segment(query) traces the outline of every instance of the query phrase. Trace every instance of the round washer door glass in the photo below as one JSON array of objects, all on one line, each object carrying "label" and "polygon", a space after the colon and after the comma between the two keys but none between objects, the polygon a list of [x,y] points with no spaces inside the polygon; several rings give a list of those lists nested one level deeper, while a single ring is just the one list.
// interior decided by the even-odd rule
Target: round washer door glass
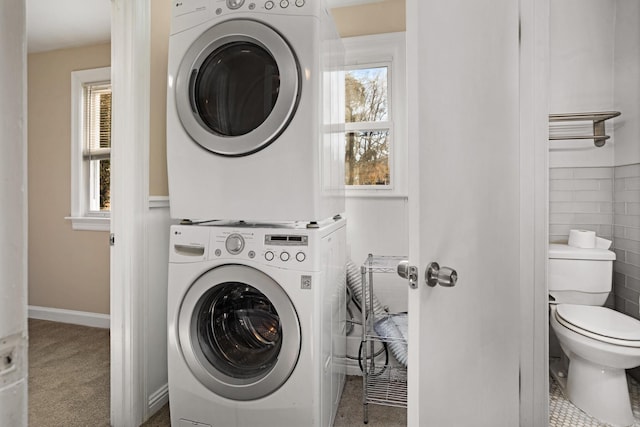
[{"label": "round washer door glass", "polygon": [[235,400],[251,400],[266,396],[276,390],[289,378],[298,360],[300,348],[300,325],[293,305],[284,291],[272,278],[260,271],[247,266],[225,265],[209,271],[199,278],[189,289],[180,308],[178,327],[179,342],[186,362],[193,373],[201,383],[218,395]]},{"label": "round washer door glass", "polygon": [[301,81],[298,62],[288,43],[278,32],[264,24],[249,20],[230,20],[213,26],[202,34],[188,49],[180,65],[176,79],[175,94],[177,112],[184,128],[194,141],[206,149],[219,155],[238,156],[247,155],[260,150],[274,141],[286,128],[294,115],[298,104]]}]

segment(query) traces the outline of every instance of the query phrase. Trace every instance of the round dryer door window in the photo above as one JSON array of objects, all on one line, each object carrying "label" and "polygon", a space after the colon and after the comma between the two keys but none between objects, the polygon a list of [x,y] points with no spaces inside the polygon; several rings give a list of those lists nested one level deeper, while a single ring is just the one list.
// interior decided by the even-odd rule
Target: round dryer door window
[{"label": "round dryer door window", "polygon": [[176,79],[176,107],[183,127],[195,142],[213,153],[230,156],[248,155],[264,148],[274,141],[287,127],[296,111],[301,83],[299,64],[289,44],[278,32],[264,24],[249,20],[231,20],[215,25],[201,35],[188,49],[181,63]]},{"label": "round dryer door window", "polygon": [[263,272],[247,266],[235,265],[226,265],[213,269],[204,274],[190,287],[181,305],[178,319],[178,332],[181,349],[189,368],[202,384],[218,395],[235,400],[254,400],[268,395],[279,388],[289,378],[298,360],[300,349],[300,327],[296,311],[287,295],[277,282]]}]

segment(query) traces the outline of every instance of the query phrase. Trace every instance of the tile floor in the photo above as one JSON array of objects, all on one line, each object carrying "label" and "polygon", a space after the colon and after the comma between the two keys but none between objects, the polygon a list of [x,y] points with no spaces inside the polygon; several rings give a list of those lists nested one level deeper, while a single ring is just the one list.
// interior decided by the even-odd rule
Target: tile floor
[{"label": "tile floor", "polygon": [[[608,425],[597,420],[583,412],[572,404],[569,400],[565,398],[557,382],[550,376],[549,410],[550,414],[549,427],[603,427]],[[628,377],[633,412],[636,419],[633,427],[640,427],[640,384],[630,377]]]}]

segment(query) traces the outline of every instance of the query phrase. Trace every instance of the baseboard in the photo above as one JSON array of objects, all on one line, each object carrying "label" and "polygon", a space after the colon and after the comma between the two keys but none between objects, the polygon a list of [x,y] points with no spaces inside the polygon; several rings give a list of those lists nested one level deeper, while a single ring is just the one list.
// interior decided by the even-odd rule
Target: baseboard
[{"label": "baseboard", "polygon": [[110,316],[106,314],[95,313],[46,307],[33,306],[29,305],[28,308],[28,317],[34,319],[45,320],[86,326],[99,328],[110,329]]},{"label": "baseboard", "polygon": [[154,414],[158,411],[168,402],[169,398],[168,388],[168,384],[164,384],[162,387],[150,395],[148,399],[148,412],[150,416]]}]

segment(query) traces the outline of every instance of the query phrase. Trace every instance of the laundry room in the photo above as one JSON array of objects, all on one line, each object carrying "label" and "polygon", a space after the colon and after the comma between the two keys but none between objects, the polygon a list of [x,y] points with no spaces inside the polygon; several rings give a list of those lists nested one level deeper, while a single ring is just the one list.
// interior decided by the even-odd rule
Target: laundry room
[{"label": "laundry room", "polygon": [[[74,114],[83,114],[84,105],[74,105],[79,98],[74,84],[82,85],[83,72],[94,70],[108,71],[111,61],[111,43],[107,40],[87,41],[79,47],[74,46],[52,49],[46,46],[31,46],[29,56],[29,113],[31,117],[42,116],[44,120],[31,120],[29,125],[30,245],[29,313],[31,318],[74,323],[103,328],[109,328],[110,309],[109,192],[103,189],[109,183],[104,171],[92,178],[92,163],[105,164],[110,147],[99,146],[92,152],[84,151],[76,140],[83,131],[74,129]],[[384,124],[390,131],[383,158],[385,182],[381,185],[359,184],[348,188],[344,211],[347,222],[347,245],[349,257],[359,269],[369,254],[406,256],[408,249],[406,112],[401,101],[404,97],[404,49],[405,9],[403,0],[389,0],[382,2],[356,2],[333,10],[337,29],[359,55],[351,57],[351,66],[354,71],[359,63],[387,70],[389,113]],[[169,188],[167,176],[166,131],[166,91],[169,30],[171,18],[170,7],[159,2],[151,2],[151,57],[149,123],[148,219],[153,227],[169,227]],[[168,256],[169,236],[154,234],[146,244],[151,267],[148,279],[151,285],[145,291],[151,303],[147,322],[163,322],[165,317],[166,295],[163,285],[167,280],[166,269],[161,267]],[[377,277],[376,295],[387,309],[397,312],[406,311],[406,282],[395,275]],[[166,355],[161,352],[152,352],[147,363],[151,411],[166,400]],[[360,373],[358,358],[361,336],[359,310],[352,305],[349,318],[354,322],[347,352],[352,358],[347,362],[350,375]],[[152,330],[147,336],[149,349],[162,347],[166,339],[160,330]],[[97,194],[85,194],[74,181],[97,179]],[[381,54],[371,50],[371,40],[386,47]],[[91,206],[93,196],[97,199],[98,207]],[[88,81],[97,79],[89,74]]]},{"label": "laundry room", "polygon": [[[640,7],[637,0],[480,0],[457,2],[410,0],[330,0],[331,17],[312,0],[207,0],[159,1],[99,0],[107,33],[79,44],[73,35],[56,46],[29,44],[26,67],[27,163],[28,246],[24,262],[30,326],[48,323],[84,325],[102,331],[100,382],[92,381],[70,414],[111,419],[111,425],[138,425],[156,413],[165,424],[213,425],[217,416],[227,425],[301,425],[351,425],[391,418],[401,425],[518,425],[576,425],[630,425],[640,422],[639,346],[640,296],[640,53]],[[558,260],[570,270],[604,260],[580,284],[598,283],[598,292],[570,289],[570,299],[587,295],[588,303],[569,301],[555,276]],[[68,425],[65,412],[47,399],[57,393],[38,384],[29,390],[57,415],[28,415],[42,424]],[[30,358],[37,376],[56,370],[56,343],[45,339],[44,358]],[[607,344],[596,370],[566,343]],[[582,391],[596,383],[601,372],[616,380],[607,400]],[[379,402],[369,388],[382,378],[405,385]],[[0,380],[16,366],[14,352],[0,359]],[[352,387],[349,396],[349,415],[339,409],[343,382]],[[388,331],[413,338],[409,353],[406,340],[387,336]],[[127,96],[112,95],[111,76]],[[411,357],[418,361],[409,379],[405,367]],[[0,357],[11,344],[0,334]],[[624,366],[610,360],[624,352]],[[72,330],[69,341],[85,344]],[[133,141],[110,150],[113,141]],[[19,195],[4,206],[19,206]],[[0,332],[7,315],[0,309]]]}]

